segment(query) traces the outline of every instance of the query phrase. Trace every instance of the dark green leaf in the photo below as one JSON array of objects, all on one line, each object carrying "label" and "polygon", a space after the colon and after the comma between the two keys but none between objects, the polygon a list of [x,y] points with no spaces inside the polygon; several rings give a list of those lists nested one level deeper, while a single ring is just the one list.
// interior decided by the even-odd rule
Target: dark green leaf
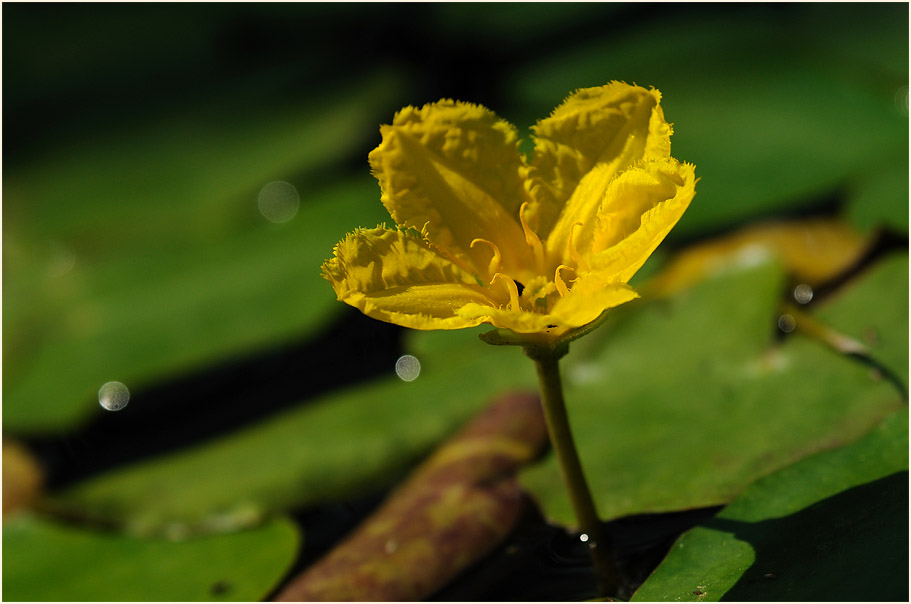
[{"label": "dark green leaf", "polygon": [[[60,148],[45,158],[4,175],[4,430],[17,433],[59,430],[86,418],[97,402],[94,394],[103,383],[117,379],[133,389],[232,355],[305,334],[324,323],[337,306],[332,289],[319,277],[319,265],[331,254],[332,246],[361,220],[371,225],[386,219],[375,181],[367,173],[352,182],[315,190],[309,171],[322,169],[356,149],[363,134],[376,128],[364,110],[388,94],[390,79],[381,76],[343,102],[278,110],[265,116],[227,116],[197,108],[178,121],[87,143],[78,153]],[[257,196],[263,184],[284,179],[297,187],[302,202],[297,216],[283,224],[271,224],[257,210]]]},{"label": "dark green leaf", "polygon": [[633,600],[648,601],[902,601],[908,598],[908,513],[908,410],[895,412],[867,436],[848,446],[816,455],[762,479],[750,487],[714,519],[688,532],[676,542],[667,558],[635,594]]},{"label": "dark green leaf", "polygon": [[319,265],[350,226],[352,214],[372,216],[371,220],[381,221],[381,205],[362,211],[365,199],[376,196],[376,185],[366,179],[325,192],[309,200],[294,220],[286,225],[269,225],[209,247],[206,251],[176,252],[145,256],[141,253],[77,270],[57,283],[48,282],[47,300],[59,299],[60,306],[34,322],[16,326],[5,308],[4,319],[12,327],[4,334],[15,347],[6,350],[15,367],[4,383],[4,428],[12,433],[56,429],[87,417],[97,406],[96,391],[106,381],[119,380],[133,390],[154,381],[240,351],[264,346],[279,339],[318,328],[339,308],[331,288],[319,275]]},{"label": "dark green leaf", "polygon": [[430,448],[468,418],[498,392],[534,383],[534,368],[519,350],[491,347],[479,341],[476,329],[450,334],[435,334],[412,350],[423,365],[418,379],[406,383],[393,376],[332,394],[212,442],[110,472],[84,482],[56,497],[54,505],[70,514],[112,522],[135,534],[156,534],[175,530],[190,533],[216,531],[255,523],[269,510],[311,504],[387,486]]},{"label": "dark green leaf", "polygon": [[882,166],[870,169],[857,179],[852,188],[847,209],[847,216],[857,227],[869,231],[879,227],[886,227],[900,233],[908,234],[909,224],[909,175],[908,171],[909,159],[907,147],[888,157]]},{"label": "dark green leaf", "polygon": [[3,595],[5,600],[22,601],[250,601],[263,599],[273,589],[291,565],[298,551],[299,537],[295,527],[289,520],[277,519],[252,530],[184,541],[146,540],[68,526],[29,515],[19,515],[3,525]]},{"label": "dark green leaf", "polygon": [[907,253],[897,253],[886,258],[858,276],[813,313],[822,321],[839,331],[863,343],[869,348],[872,359],[882,364],[884,370],[897,378],[906,392],[908,387],[909,337],[909,267]]}]

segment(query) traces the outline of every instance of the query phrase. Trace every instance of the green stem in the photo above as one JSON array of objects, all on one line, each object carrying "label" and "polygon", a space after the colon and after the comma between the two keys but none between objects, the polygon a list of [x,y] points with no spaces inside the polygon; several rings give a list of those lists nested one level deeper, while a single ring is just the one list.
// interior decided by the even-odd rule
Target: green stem
[{"label": "green stem", "polygon": [[552,351],[548,354],[540,348],[532,349],[525,350],[535,362],[540,384],[540,393],[551,443],[556,455],[564,482],[581,531],[586,535],[598,583],[599,592],[603,596],[620,596],[623,584],[612,558],[610,545],[606,538],[579,459],[570,428],[564,401],[558,362],[561,354]]}]

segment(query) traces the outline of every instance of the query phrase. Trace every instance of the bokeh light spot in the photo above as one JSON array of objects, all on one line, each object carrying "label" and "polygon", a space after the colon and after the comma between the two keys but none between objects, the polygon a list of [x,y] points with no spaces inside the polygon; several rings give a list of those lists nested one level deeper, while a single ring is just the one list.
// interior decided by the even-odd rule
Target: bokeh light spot
[{"label": "bokeh light spot", "polygon": [[788,314],[782,314],[778,320],[778,326],[781,331],[785,333],[793,332],[796,327],[796,319],[792,315]]},{"label": "bokeh light spot", "polygon": [[396,361],[395,368],[396,373],[401,380],[408,382],[414,381],[419,376],[421,369],[421,365],[418,359],[411,355],[403,355]]},{"label": "bokeh light spot", "polygon": [[814,293],[812,287],[807,284],[798,284],[793,291],[793,296],[796,301],[801,304],[807,304],[813,299]]},{"label": "bokeh light spot", "polygon": [[259,210],[265,218],[271,222],[278,224],[291,220],[298,212],[300,199],[296,188],[290,183],[283,181],[274,181],[263,186],[259,193],[257,202]]}]

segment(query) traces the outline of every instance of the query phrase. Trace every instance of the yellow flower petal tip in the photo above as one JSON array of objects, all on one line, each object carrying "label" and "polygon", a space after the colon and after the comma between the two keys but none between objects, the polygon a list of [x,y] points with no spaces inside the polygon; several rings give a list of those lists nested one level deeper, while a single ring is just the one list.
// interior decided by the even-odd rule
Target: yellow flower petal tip
[{"label": "yellow flower petal tip", "polygon": [[518,151],[517,129],[482,106],[448,100],[399,111],[391,124],[381,127],[382,143],[368,155],[370,166],[381,187],[381,200],[399,228],[357,229],[336,245],[333,256],[323,264],[322,275],[331,283],[339,299],[374,318],[416,329],[458,329],[487,323],[540,342],[557,341],[602,317],[605,311],[639,296],[627,283],[676,224],[695,196],[695,168],[670,156],[671,126],[664,119],[659,91],[614,81],[603,86],[577,90],[532,129],[535,149],[529,161]]}]

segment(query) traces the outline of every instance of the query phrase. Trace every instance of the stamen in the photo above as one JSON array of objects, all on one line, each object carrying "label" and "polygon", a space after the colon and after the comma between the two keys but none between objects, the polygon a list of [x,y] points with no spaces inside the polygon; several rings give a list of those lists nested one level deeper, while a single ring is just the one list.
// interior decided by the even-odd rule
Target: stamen
[{"label": "stamen", "polygon": [[561,269],[575,270],[573,268],[567,265],[560,265],[556,268],[554,279],[554,283],[559,294],[562,297],[568,294],[569,290],[565,282],[562,278],[560,274]]},{"label": "stamen", "polygon": [[488,275],[494,275],[499,272],[500,268],[501,256],[500,252],[497,246],[488,240],[480,238],[476,238],[470,242],[470,248],[474,247],[476,243],[483,243],[490,247],[493,253],[493,256],[490,261],[488,267]]},{"label": "stamen", "polygon": [[542,243],[539,238],[529,226],[524,214],[529,204],[527,201],[520,206],[519,215],[527,244],[532,248],[537,266],[538,274],[544,273],[544,251]]},{"label": "stamen", "polygon": [[578,250],[575,245],[574,239],[576,227],[583,227],[582,223],[578,222],[571,227],[570,236],[568,242],[568,253],[575,262],[577,266],[582,272],[586,272],[590,270],[589,264]]},{"label": "stamen", "polygon": [[498,272],[493,277],[491,281],[491,286],[499,277],[504,281],[509,293],[510,301],[508,305],[509,310],[520,310],[518,287],[513,279],[503,273]]}]

